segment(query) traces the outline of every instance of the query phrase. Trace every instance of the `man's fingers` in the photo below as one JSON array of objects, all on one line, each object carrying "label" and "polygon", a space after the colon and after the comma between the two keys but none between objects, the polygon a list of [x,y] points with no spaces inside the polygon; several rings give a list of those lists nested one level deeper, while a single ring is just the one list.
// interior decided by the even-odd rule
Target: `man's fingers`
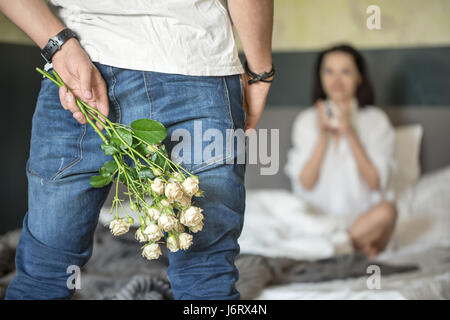
[{"label": "man's fingers", "polygon": [[86,100],[90,100],[93,98],[92,87],[92,75],[93,67],[89,66],[85,68],[80,72],[80,83],[81,93],[82,97]]},{"label": "man's fingers", "polygon": [[243,106],[242,106],[245,112],[248,113],[248,106],[246,93],[247,89],[247,78],[246,73],[245,73],[241,75],[242,89]]},{"label": "man's fingers", "polygon": [[247,130],[253,129],[256,129],[256,126],[259,121],[260,117],[260,115],[248,114],[247,117],[244,130],[246,135],[248,136],[252,132]]},{"label": "man's fingers", "polygon": [[84,124],[86,123],[86,121],[85,117],[81,111],[76,111],[78,112],[73,113],[73,116],[79,123]]},{"label": "man's fingers", "polygon": [[79,110],[76,104],[75,97],[72,92],[66,92],[63,98],[67,107],[67,109],[71,111],[73,113]]},{"label": "man's fingers", "polygon": [[86,123],[86,121],[85,117],[80,110],[76,104],[75,97],[72,93],[67,91],[67,86],[66,88],[65,86],[60,88],[59,93],[61,103],[64,109],[69,111],[72,112],[73,116],[78,122],[82,124]]},{"label": "man's fingers", "polygon": [[[94,93],[97,101],[96,106],[97,110],[106,117],[108,117],[109,113],[109,103],[106,85],[100,73],[97,71],[95,76],[96,82],[94,88]],[[96,122],[97,127],[101,130],[103,130],[103,127],[99,121]],[[106,123],[106,122],[102,117],[98,117],[103,121],[101,122]]]},{"label": "man's fingers", "polygon": [[66,100],[67,88],[66,86],[61,86],[59,90],[59,96],[62,107],[66,110],[69,110],[68,104]]}]

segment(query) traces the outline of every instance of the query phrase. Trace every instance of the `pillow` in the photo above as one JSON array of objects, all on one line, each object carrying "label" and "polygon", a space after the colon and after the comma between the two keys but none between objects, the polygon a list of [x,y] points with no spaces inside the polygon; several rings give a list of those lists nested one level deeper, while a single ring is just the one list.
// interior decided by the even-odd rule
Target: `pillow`
[{"label": "pillow", "polygon": [[420,161],[420,150],[423,133],[423,127],[419,124],[412,124],[408,125],[403,125],[395,128],[395,141],[394,154],[395,168],[390,181],[397,200],[407,188],[411,186],[417,181],[421,174]]},{"label": "pillow", "polygon": [[446,166],[423,175],[414,185],[408,188],[397,201],[398,217],[395,230],[393,234],[393,249],[397,250],[406,248],[423,249],[439,246],[450,246],[450,196],[450,166]]}]

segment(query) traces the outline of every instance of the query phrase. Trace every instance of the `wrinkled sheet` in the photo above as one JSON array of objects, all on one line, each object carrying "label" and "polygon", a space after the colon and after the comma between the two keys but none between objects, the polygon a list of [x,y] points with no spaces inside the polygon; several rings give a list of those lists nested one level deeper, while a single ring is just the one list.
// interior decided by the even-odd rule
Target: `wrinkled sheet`
[{"label": "wrinkled sheet", "polygon": [[[133,231],[119,237],[113,237],[107,228],[99,224],[95,233],[94,253],[91,259],[81,272],[81,289],[77,290],[74,299],[116,300],[172,300],[173,296],[166,273],[168,264],[167,250],[162,246],[163,255],[157,260],[148,261],[140,256],[140,246],[133,238]],[[241,254],[237,257],[236,264],[240,273],[240,278],[236,285],[241,295],[241,299],[255,299],[263,292],[264,288],[278,284],[322,282],[334,279],[342,279],[358,277],[366,274],[367,266],[372,263],[362,255],[351,253],[330,258],[314,260],[299,260],[287,258],[276,258],[253,254]],[[14,252],[21,230],[16,230],[5,235],[0,238],[0,297],[3,298],[7,286],[14,276]],[[412,272],[418,267],[411,264],[393,265],[385,263],[380,265],[385,274]]]}]

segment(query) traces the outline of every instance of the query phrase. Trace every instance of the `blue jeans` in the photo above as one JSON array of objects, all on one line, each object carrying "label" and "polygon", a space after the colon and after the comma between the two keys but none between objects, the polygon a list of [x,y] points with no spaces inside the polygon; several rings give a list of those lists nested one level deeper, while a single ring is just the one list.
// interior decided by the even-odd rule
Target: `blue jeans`
[{"label": "blue jeans", "polygon": [[[226,137],[226,129],[243,129],[246,115],[242,107],[242,82],[239,74],[224,76],[194,76],[122,69],[95,62],[97,67],[106,81],[110,104],[109,120],[129,125],[136,119],[145,118],[157,120],[164,124],[168,130],[168,135],[164,143],[170,152],[179,141],[171,141],[171,134],[177,129],[184,128],[192,134],[192,143],[201,143],[191,150],[191,161],[185,161],[182,165],[200,178],[200,187],[205,193],[205,198],[195,198],[195,204],[204,209],[204,229],[194,235],[194,244],[187,250],[180,250],[174,253],[169,251],[169,265],[167,273],[175,299],[240,299],[240,295],[235,286],[239,274],[234,262],[240,251],[238,240],[243,227],[245,203],[245,163],[236,161],[238,142],[236,138],[233,152],[219,152],[196,162],[194,157],[199,155],[211,141],[202,141],[200,133],[194,130],[194,122],[201,123],[203,132],[210,128],[218,129]],[[99,213],[113,184],[98,189],[92,188],[89,183],[90,177],[96,174],[103,164],[113,157],[104,155],[100,147],[102,140],[89,124],[80,124],[72,116],[71,112],[63,109],[59,100],[58,87],[48,79],[43,79],[32,121],[32,131],[30,153],[26,166],[28,182],[28,210],[23,221],[23,227],[16,254],[17,275],[8,287],[5,299],[70,299],[75,291],[67,286],[69,266],[83,267],[92,256],[94,231],[98,223]],[[136,251],[140,250],[140,244],[136,241]],[[236,158],[230,163],[224,159]]]}]

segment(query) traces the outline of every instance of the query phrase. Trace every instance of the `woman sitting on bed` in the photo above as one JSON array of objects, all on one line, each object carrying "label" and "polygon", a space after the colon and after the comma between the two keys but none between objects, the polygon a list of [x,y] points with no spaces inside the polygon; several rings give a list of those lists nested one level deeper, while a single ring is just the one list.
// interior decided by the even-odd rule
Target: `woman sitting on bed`
[{"label": "woman sitting on bed", "polygon": [[315,72],[314,97],[315,105],[300,112],[294,122],[292,135],[293,147],[288,154],[288,162],[284,170],[292,180],[293,191],[314,208],[327,215],[343,217],[354,249],[362,252],[369,257],[373,257],[383,250],[388,243],[396,221],[396,211],[392,190],[387,186],[393,162],[394,130],[387,116],[380,108],[373,106],[374,95],[367,73],[365,63],[360,53],[350,46],[340,45],[324,51],[319,55]]}]

